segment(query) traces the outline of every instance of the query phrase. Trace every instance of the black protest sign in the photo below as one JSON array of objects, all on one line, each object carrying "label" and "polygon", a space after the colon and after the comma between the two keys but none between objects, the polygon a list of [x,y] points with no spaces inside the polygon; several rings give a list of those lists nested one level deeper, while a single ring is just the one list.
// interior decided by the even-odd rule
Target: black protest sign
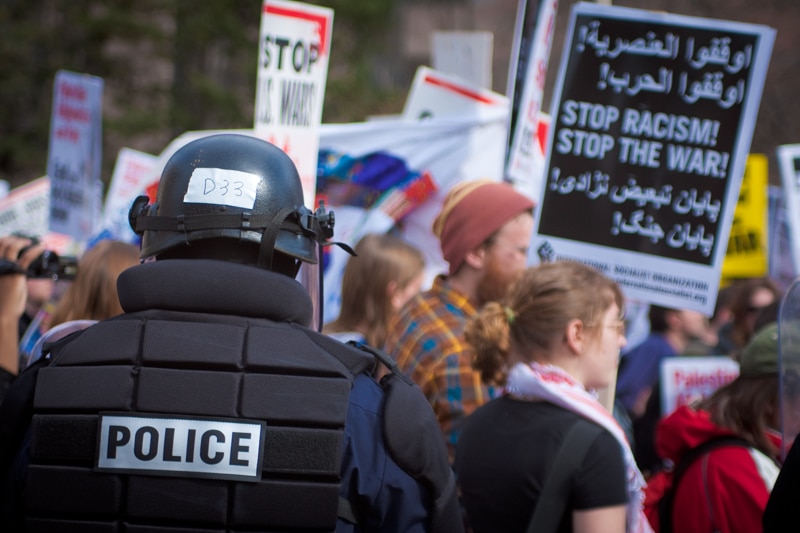
[{"label": "black protest sign", "polygon": [[728,23],[606,6],[583,7],[580,3],[573,11],[552,116],[550,149],[537,225],[537,234],[708,266],[722,257],[718,247],[725,248],[728,233],[726,213],[732,212],[750,139],[767,65],[756,68],[761,48],[771,49],[771,34],[751,25]]}]

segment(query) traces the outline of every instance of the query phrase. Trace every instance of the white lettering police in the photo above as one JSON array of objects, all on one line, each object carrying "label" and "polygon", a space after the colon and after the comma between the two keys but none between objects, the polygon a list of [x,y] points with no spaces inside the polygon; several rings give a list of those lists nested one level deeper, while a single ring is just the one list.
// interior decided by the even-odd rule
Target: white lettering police
[{"label": "white lettering police", "polygon": [[264,422],[245,420],[180,418],[155,415],[130,414],[101,414],[99,447],[97,451],[96,470],[101,471],[148,473],[156,475],[184,476],[257,481],[261,475],[261,460],[265,441]]}]

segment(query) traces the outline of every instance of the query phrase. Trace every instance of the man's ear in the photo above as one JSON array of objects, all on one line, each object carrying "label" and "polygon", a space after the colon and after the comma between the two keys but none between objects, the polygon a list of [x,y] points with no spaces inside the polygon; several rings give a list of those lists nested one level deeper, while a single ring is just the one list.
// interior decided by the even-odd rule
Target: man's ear
[{"label": "man's ear", "polygon": [[482,244],[467,252],[465,256],[464,262],[471,267],[477,270],[481,270],[485,263],[486,251],[486,247]]},{"label": "man's ear", "polygon": [[669,331],[676,331],[681,329],[682,315],[681,317],[680,311],[674,310],[669,310],[664,315],[664,319],[667,325]]},{"label": "man's ear", "polygon": [[565,340],[568,347],[575,355],[579,355],[583,353],[586,345],[586,329],[582,321],[578,319],[572,319],[567,325],[565,332]]}]

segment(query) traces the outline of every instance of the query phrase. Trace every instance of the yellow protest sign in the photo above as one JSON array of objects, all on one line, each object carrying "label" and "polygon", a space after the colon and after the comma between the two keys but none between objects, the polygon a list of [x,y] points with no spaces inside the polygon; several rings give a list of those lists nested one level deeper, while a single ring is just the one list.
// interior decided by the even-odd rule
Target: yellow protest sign
[{"label": "yellow protest sign", "polygon": [[738,201],[735,210],[725,258],[722,267],[722,279],[757,277],[766,276],[768,267],[767,216],[768,202],[767,194],[768,172],[768,157],[764,154],[749,154],[747,159]]}]

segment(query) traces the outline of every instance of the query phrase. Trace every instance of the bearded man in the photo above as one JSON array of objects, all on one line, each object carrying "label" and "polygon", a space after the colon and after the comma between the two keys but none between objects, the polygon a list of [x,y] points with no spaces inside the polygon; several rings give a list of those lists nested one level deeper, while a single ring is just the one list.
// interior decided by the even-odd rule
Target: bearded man
[{"label": "bearded man", "polygon": [[395,360],[402,371],[418,384],[433,407],[446,442],[452,463],[459,433],[465,418],[477,408],[494,397],[494,391],[481,383],[480,374],[472,368],[473,352],[464,340],[464,328],[468,320],[488,301],[500,300],[511,284],[525,270],[533,228],[533,201],[508,184],[486,180],[461,182],[447,193],[432,229],[439,239],[443,257],[449,265],[449,273],[438,275],[430,289],[416,296],[402,308],[391,323],[384,348]]}]

